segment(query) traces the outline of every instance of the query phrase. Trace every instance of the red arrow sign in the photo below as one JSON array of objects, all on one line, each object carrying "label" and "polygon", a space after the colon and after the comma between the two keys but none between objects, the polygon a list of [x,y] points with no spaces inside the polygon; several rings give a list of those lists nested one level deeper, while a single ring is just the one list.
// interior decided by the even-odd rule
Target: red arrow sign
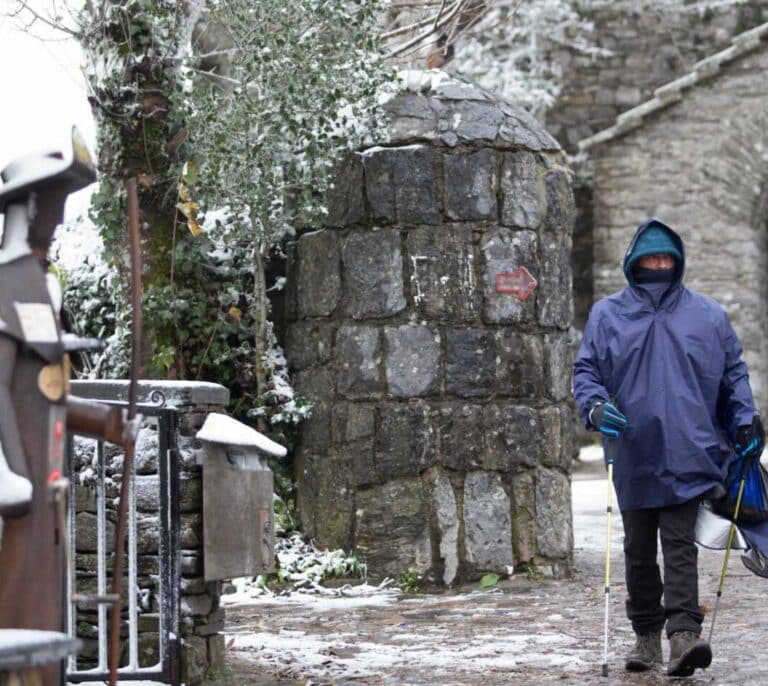
[{"label": "red arrow sign", "polygon": [[513,272],[501,272],[496,275],[495,286],[497,293],[510,293],[514,295],[521,301],[525,301],[533,292],[537,286],[537,281],[525,267],[522,266]]}]

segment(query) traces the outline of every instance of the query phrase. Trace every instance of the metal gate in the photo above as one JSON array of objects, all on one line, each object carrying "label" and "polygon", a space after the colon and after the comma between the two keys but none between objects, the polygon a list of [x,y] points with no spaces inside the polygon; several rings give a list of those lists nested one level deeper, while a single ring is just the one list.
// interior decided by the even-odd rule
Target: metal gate
[{"label": "metal gate", "polygon": [[[152,680],[175,685],[179,683],[180,556],[179,547],[179,455],[177,445],[177,415],[174,409],[165,408],[163,395],[156,391],[151,396],[152,404],[138,405],[138,412],[143,416],[142,431],[157,431],[157,511],[154,515],[139,511],[136,486],[137,459],[130,477],[126,559],[127,580],[123,581],[124,594],[127,598],[127,639],[122,637],[123,645],[119,681]],[[107,608],[104,597],[110,592],[112,564],[109,558],[109,504],[119,501],[110,475],[111,467],[106,453],[111,449],[102,442],[69,435],[66,467],[70,476],[67,605],[68,629],[70,636],[81,638],[88,648],[88,655],[70,658],[67,673],[68,682],[96,681],[108,679]],[[146,532],[156,521],[157,531],[150,531],[150,539],[157,535],[157,549],[147,556],[146,549],[138,550],[139,526]],[[88,499],[90,510],[94,509],[90,497],[95,498],[95,513],[76,511],[77,495]],[[78,533],[88,542],[78,549]],[[145,627],[153,630],[140,632],[140,617]],[[78,592],[77,587],[88,586],[86,593]],[[82,466],[88,464],[88,450],[92,450],[90,466]],[[158,661],[146,664],[154,653]],[[126,408],[126,403],[110,403]],[[152,646],[156,635],[156,652]]]}]

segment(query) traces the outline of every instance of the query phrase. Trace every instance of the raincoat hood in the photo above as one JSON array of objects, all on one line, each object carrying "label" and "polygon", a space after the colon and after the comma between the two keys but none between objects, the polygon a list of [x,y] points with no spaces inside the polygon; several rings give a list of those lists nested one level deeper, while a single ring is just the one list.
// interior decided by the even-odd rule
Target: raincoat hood
[{"label": "raincoat hood", "polygon": [[676,272],[672,287],[679,285],[682,281],[685,268],[685,253],[683,241],[677,233],[657,218],[651,217],[639,225],[630,242],[623,261],[623,270],[628,282],[632,287],[637,285],[633,271],[638,260],[645,255],[662,253],[671,254],[675,257],[676,265]]}]

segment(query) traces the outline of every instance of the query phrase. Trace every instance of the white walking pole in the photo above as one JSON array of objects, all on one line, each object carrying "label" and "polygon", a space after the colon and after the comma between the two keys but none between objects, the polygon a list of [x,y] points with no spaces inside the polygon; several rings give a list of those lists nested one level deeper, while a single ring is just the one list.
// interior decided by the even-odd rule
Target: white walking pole
[{"label": "white walking pole", "polygon": [[609,621],[610,595],[610,576],[611,542],[612,506],[612,497],[613,483],[612,479],[613,465],[613,459],[612,455],[608,455],[608,447],[610,440],[604,441],[604,448],[606,451],[606,461],[608,473],[607,486],[607,506],[606,510],[607,514],[606,542],[605,577],[604,589],[605,597],[604,632],[604,643],[602,673],[604,677],[608,677],[608,643]]}]

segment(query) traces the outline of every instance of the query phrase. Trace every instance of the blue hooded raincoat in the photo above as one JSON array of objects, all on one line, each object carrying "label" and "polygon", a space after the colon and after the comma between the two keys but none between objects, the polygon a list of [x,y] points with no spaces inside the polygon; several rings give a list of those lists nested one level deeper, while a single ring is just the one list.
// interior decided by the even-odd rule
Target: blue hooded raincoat
[{"label": "blue hooded raincoat", "polygon": [[[724,309],[715,301],[682,285],[685,262],[684,244],[678,234],[654,217],[639,226],[624,257],[624,272],[630,285],[593,305],[574,367],[574,395],[586,427],[592,428],[587,415],[595,402],[612,400],[627,418],[628,425],[623,435],[606,446],[614,455],[614,480],[620,509],[627,510],[667,506],[686,502],[723,482],[732,453],[731,446],[737,427],[751,424],[755,408],[741,346]],[[634,281],[631,269],[633,252],[641,235],[654,225],[668,231],[682,258],[678,262],[675,280],[658,301]]]}]

